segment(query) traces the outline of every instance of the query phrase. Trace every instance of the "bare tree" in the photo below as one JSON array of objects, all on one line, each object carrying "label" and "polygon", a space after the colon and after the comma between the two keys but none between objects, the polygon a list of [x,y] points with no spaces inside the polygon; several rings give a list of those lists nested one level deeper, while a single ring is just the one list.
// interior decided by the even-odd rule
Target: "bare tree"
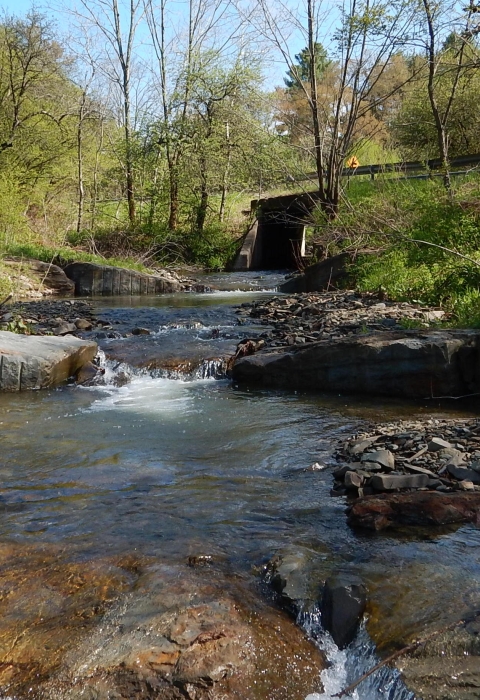
[{"label": "bare tree", "polygon": [[124,152],[123,156],[125,176],[125,184],[129,222],[134,225],[136,217],[133,134],[133,125],[134,121],[133,104],[132,72],[136,38],[137,33],[144,16],[142,0],[126,0],[125,4],[120,4],[120,0],[79,0],[76,8],[65,8],[76,21],[76,38],[80,45],[90,44],[93,33],[97,36],[97,46],[103,46],[102,56],[98,60],[95,67],[117,88],[121,102],[120,120],[124,135]]},{"label": "bare tree", "polygon": [[[478,34],[480,27],[476,15],[478,8],[472,1],[468,7],[458,8],[457,2],[432,2],[432,0],[421,0],[424,13],[423,20],[426,29],[422,34],[425,38],[422,42],[426,55],[428,71],[427,83],[428,97],[436,132],[438,149],[442,164],[444,186],[451,196],[451,184],[449,150],[449,123],[456,95],[459,88],[461,77],[470,66],[472,53],[467,51],[472,38]],[[440,101],[438,94],[439,82],[446,73],[450,78],[450,86],[446,101]],[[450,47],[443,46],[448,31],[453,41]]]},{"label": "bare tree", "polygon": [[188,141],[189,122],[192,114],[192,94],[194,83],[198,76],[208,71],[208,64],[205,60],[207,48],[213,61],[218,61],[219,56],[234,45],[241,23],[233,11],[231,0],[188,0],[184,27],[178,28],[174,23],[175,14],[170,8],[169,0],[144,0],[146,14],[156,61],[155,82],[161,107],[158,145],[165,149],[169,182],[169,229],[174,230],[178,227],[179,205],[179,171],[181,162],[184,158]]},{"label": "bare tree", "polygon": [[[314,157],[318,183],[320,206],[328,218],[336,218],[341,194],[341,176],[345,161],[355,145],[358,124],[366,114],[392,96],[392,89],[380,94],[376,89],[393,55],[410,40],[414,28],[415,8],[413,0],[394,0],[388,3],[383,0],[345,0],[338,22],[329,18],[328,8],[324,7],[319,0],[306,0],[301,10],[291,11],[286,4],[274,5],[267,0],[259,0],[256,13],[251,7],[248,11],[249,19],[283,58],[289,72],[305,95],[311,113]],[[322,45],[333,47],[338,74],[329,100],[320,100],[317,52]],[[309,81],[302,80],[298,64],[290,50],[292,32],[303,37],[308,50]],[[394,90],[398,90],[400,86],[396,84]]]}]

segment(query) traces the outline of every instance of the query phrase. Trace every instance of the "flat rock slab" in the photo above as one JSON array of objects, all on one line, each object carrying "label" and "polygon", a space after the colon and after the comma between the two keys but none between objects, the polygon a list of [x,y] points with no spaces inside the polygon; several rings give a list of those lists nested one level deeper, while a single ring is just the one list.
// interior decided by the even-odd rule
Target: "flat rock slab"
[{"label": "flat rock slab", "polygon": [[0,331],[0,390],[12,392],[16,391],[49,388],[57,386],[63,382],[85,364],[93,360],[97,351],[97,346],[96,342],[81,340],[73,336],[63,337],[41,336],[31,336],[21,335],[5,331]]},{"label": "flat rock slab", "polygon": [[448,494],[436,492],[416,491],[414,492],[390,494],[386,493],[357,499],[348,509],[348,524],[353,527],[379,531],[390,527],[404,526],[444,525],[468,522],[480,524],[480,492],[462,492]]},{"label": "flat rock slab", "polygon": [[133,295],[131,296],[160,294],[180,292],[183,286],[177,281],[166,277],[150,275],[128,269],[109,266],[104,266],[91,263],[73,262],[64,268],[65,275],[75,283],[75,295],[80,296],[89,296],[94,295],[112,296]]},{"label": "flat rock slab", "polygon": [[287,350],[264,352],[239,359],[233,364],[232,378],[240,383],[273,387],[420,398],[435,396],[456,396],[478,391],[480,384],[480,334],[475,331],[407,331],[401,335],[396,333],[380,333],[368,336],[354,336],[312,343]]}]

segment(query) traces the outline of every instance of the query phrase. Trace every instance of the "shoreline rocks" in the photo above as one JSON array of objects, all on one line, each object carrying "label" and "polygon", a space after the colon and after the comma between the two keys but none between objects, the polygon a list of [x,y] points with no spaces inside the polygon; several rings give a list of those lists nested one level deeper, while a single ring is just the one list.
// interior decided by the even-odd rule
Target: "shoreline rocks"
[{"label": "shoreline rocks", "polygon": [[334,483],[331,496],[345,496],[355,499],[348,507],[348,521],[351,526],[378,531],[386,528],[410,525],[446,525],[469,522],[480,525],[480,419],[431,419],[425,422],[412,422],[404,421],[376,426],[339,444],[335,457],[341,464],[333,473]]},{"label": "shoreline rocks", "polygon": [[268,348],[277,348],[308,344],[319,341],[345,337],[362,336],[385,331],[404,331],[412,328],[421,329],[436,328],[441,321],[448,319],[446,313],[442,310],[415,304],[380,300],[378,295],[363,294],[350,290],[338,292],[306,293],[292,294],[288,296],[275,296],[267,300],[262,299],[249,303],[243,303],[237,310],[239,322],[244,325],[248,319],[254,319],[257,324],[268,326],[267,330],[260,336]]},{"label": "shoreline rocks", "polygon": [[480,493],[443,493],[424,491],[415,491],[406,493],[379,494],[357,499],[347,510],[347,522],[351,527],[372,530],[377,532],[392,527],[415,526],[428,526],[432,525],[441,526],[465,523],[480,525]]}]

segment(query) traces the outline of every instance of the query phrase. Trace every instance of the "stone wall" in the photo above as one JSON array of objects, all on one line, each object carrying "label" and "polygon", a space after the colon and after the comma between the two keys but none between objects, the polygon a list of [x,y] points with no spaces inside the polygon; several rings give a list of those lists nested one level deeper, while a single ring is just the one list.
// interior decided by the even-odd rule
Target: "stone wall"
[{"label": "stone wall", "polygon": [[155,276],[142,273],[133,270],[80,262],[74,262],[64,267],[65,275],[75,283],[75,295],[80,296],[118,296],[129,295],[134,296],[173,293],[183,290],[181,284],[175,280],[160,276]]}]

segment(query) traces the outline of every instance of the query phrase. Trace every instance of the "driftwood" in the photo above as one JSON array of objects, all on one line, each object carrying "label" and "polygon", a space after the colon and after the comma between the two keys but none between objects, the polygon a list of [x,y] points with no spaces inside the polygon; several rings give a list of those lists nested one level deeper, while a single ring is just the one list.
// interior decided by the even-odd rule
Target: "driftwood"
[{"label": "driftwood", "polygon": [[370,669],[350,685],[332,697],[340,698],[348,694],[360,684],[378,670],[396,659],[406,654],[415,650],[440,634],[449,631],[473,621],[480,616],[480,610],[465,618],[450,624],[433,632],[422,638],[413,642],[397,651],[393,653]]}]

